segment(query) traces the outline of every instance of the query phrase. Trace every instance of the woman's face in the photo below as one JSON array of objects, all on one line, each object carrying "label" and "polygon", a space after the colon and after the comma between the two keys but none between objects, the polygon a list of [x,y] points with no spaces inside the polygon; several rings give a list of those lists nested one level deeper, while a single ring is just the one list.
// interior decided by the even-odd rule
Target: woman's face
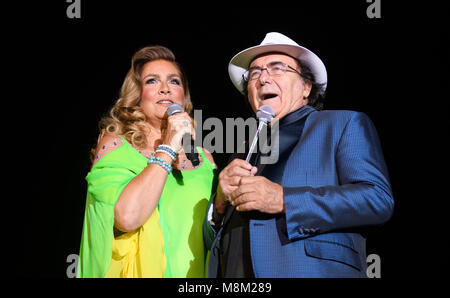
[{"label": "woman's face", "polygon": [[165,118],[167,107],[174,102],[183,106],[184,100],[184,86],[183,86],[180,72],[176,65],[171,62],[164,60],[155,60],[146,63],[143,67],[141,75],[142,91],[140,105],[149,122]]}]

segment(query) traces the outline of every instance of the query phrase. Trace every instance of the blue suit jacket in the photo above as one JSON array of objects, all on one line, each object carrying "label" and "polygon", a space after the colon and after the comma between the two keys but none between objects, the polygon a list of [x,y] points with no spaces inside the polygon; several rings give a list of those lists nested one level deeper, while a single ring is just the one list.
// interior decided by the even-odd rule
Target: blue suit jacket
[{"label": "blue suit jacket", "polygon": [[[300,141],[295,146],[286,164],[282,180],[286,213],[286,227],[277,226],[274,218],[260,220],[250,219],[250,246],[253,269],[256,277],[366,277],[366,263],[365,238],[353,230],[366,226],[383,224],[391,217],[394,204],[387,171],[377,133],[371,121],[365,114],[351,111],[314,111],[307,117]],[[213,227],[205,220],[204,232],[206,247],[211,248],[208,277],[218,276],[219,246],[223,226]],[[288,241],[282,241],[281,233],[287,233]]]}]

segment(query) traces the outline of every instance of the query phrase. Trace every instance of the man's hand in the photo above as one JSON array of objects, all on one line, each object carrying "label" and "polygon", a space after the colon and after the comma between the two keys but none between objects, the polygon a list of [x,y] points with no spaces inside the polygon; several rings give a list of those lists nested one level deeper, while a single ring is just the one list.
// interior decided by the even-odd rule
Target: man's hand
[{"label": "man's hand", "polygon": [[238,211],[246,211],[257,210],[264,213],[269,213],[273,214],[278,213],[285,212],[284,204],[283,189],[281,185],[277,184],[262,176],[248,176],[241,178],[239,184],[231,194],[230,197],[232,205],[234,205]]},{"label": "man's hand", "polygon": [[219,213],[223,213],[226,206],[226,202],[230,200],[231,193],[237,189],[239,185],[242,178],[247,177],[254,176],[258,169],[247,162],[241,159],[234,159],[231,163],[226,166],[219,174],[219,184],[217,192],[215,204],[217,209]]}]

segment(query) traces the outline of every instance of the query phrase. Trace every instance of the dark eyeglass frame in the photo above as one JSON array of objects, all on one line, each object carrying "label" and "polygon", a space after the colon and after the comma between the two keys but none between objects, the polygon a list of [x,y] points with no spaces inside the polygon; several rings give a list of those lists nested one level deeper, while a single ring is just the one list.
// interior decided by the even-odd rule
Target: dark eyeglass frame
[{"label": "dark eyeglass frame", "polygon": [[[265,70],[268,72],[269,76],[280,76],[285,74],[288,69],[292,70],[298,74],[303,77],[301,73],[298,70],[291,66],[285,63],[277,61],[276,61],[269,63],[265,68],[261,68],[257,66],[249,68],[249,69],[245,71],[242,77],[245,82],[247,82],[259,79],[261,76],[263,71]],[[281,65],[282,67],[282,73],[275,74],[271,73],[276,65]],[[254,70],[259,70],[260,72],[258,76],[250,79],[249,77],[250,73]]]}]

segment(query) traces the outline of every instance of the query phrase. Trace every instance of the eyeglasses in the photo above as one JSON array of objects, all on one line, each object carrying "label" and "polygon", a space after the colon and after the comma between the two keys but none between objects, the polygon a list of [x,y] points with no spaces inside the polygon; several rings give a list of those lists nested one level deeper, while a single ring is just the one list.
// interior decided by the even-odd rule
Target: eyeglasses
[{"label": "eyeglasses", "polygon": [[268,74],[271,76],[280,76],[284,74],[285,74],[288,69],[292,70],[302,76],[302,75],[299,71],[292,67],[284,63],[280,62],[273,62],[268,64],[266,68],[261,68],[256,66],[249,69],[243,74],[243,78],[246,82],[258,79],[261,77],[263,70],[267,70]]}]

